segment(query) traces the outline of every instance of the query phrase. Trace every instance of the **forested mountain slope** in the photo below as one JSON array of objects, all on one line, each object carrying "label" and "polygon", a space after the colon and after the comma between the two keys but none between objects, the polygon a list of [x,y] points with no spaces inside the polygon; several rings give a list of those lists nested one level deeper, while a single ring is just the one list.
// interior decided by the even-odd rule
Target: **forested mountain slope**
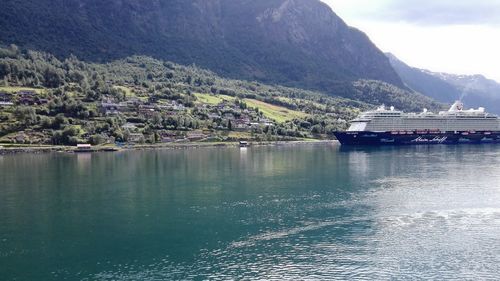
[{"label": "forested mountain slope", "polygon": [[1,0],[0,19],[0,42],[7,44],[14,43],[24,48],[46,51],[64,59],[72,53],[81,59],[104,62],[134,55],[145,55],[186,65],[195,64],[225,77],[320,90],[331,94],[343,87],[345,81],[350,82],[361,79],[382,81],[404,88],[403,84],[385,56],[369,39],[364,33],[348,26],[325,4],[317,0],[116,0]]}]

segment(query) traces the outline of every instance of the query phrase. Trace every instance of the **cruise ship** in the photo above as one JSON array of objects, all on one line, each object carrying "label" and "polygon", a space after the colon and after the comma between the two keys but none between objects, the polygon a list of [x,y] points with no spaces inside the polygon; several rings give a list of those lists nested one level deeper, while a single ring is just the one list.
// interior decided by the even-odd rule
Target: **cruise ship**
[{"label": "cruise ship", "polygon": [[500,120],[498,116],[486,112],[484,108],[465,110],[461,101],[456,101],[447,112],[432,113],[425,109],[420,113],[406,113],[396,110],[392,107],[388,108],[382,106],[375,110],[364,112],[352,121],[350,128],[346,131],[333,133],[342,145],[401,145],[424,144],[448,144],[471,143],[500,143]]}]

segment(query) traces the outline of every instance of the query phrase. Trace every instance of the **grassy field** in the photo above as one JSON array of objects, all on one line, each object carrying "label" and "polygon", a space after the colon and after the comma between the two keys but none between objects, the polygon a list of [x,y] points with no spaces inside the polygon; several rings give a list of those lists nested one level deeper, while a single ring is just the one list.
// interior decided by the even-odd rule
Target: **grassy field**
[{"label": "grassy field", "polygon": [[252,137],[251,133],[247,132],[242,132],[232,131],[228,133],[228,137],[236,139],[248,139],[248,140],[252,138]]},{"label": "grassy field", "polygon": [[38,94],[44,94],[44,89],[35,88],[23,87],[10,87],[0,86],[0,92],[12,93],[16,93],[22,91],[32,91],[37,93]]},{"label": "grassy field", "polygon": [[197,97],[197,102],[200,103],[212,105],[216,105],[222,102],[222,101],[226,101],[231,102],[235,100],[235,98],[230,96],[224,95],[218,95],[216,96],[208,94],[197,93],[193,94]]},{"label": "grassy field", "polygon": [[292,120],[296,118],[303,118],[307,116],[307,114],[303,112],[291,110],[286,108],[270,104],[260,101],[252,99],[246,99],[244,100],[248,107],[257,108],[268,118],[273,120],[279,123],[281,123]]},{"label": "grassy field", "polygon": [[[258,108],[268,118],[280,123],[295,119],[296,118],[301,118],[307,116],[307,114],[302,112],[298,111],[291,110],[284,107],[277,106],[253,99],[245,99],[244,101],[248,107],[254,108]],[[208,94],[194,93],[197,98],[197,103],[207,104],[212,105],[216,105],[224,101],[232,102],[236,99],[234,97],[223,95],[216,95],[218,96]]]}]

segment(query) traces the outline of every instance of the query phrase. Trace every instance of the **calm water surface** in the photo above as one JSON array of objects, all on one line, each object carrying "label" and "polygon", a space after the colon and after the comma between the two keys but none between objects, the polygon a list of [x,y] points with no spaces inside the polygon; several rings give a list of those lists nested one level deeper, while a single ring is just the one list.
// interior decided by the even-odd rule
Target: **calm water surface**
[{"label": "calm water surface", "polygon": [[404,280],[425,279],[448,280],[488,280],[500,277],[500,146],[432,146],[347,149],[328,145],[237,149],[213,149],[129,152],[110,154],[59,154],[0,156],[0,280],[224,280],[237,279],[288,280]]}]

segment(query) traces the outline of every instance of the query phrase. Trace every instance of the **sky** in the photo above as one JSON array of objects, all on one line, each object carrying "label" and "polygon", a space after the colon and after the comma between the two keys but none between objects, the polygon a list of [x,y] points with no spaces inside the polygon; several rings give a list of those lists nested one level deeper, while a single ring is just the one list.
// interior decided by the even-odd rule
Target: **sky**
[{"label": "sky", "polygon": [[376,45],[384,52],[390,52],[406,63],[412,66],[438,72],[445,72],[457,74],[482,74],[489,78],[500,82],[500,0],[321,0],[329,5],[349,25],[364,31]]}]

